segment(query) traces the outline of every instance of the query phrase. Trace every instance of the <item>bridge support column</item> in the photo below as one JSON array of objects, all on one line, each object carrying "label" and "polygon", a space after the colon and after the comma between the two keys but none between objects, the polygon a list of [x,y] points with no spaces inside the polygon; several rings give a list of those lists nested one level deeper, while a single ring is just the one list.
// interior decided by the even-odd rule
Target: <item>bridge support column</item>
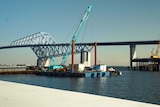
[{"label": "bridge support column", "polygon": [[86,66],[89,67],[91,66],[91,54],[90,56],[91,53],[90,52],[86,52],[86,62],[87,62]]},{"label": "bridge support column", "polygon": [[90,67],[91,65],[91,63],[90,52],[86,52],[82,50],[81,53],[81,54],[80,58],[81,56],[80,60],[81,59],[80,63],[85,65],[86,67]]},{"label": "bridge support column", "polygon": [[132,61],[135,57],[136,59],[136,45],[135,44],[133,45],[134,44],[130,45],[130,66],[132,69],[133,66],[133,62]]},{"label": "bridge support column", "polygon": [[85,60],[85,54],[84,50],[81,50],[80,63],[83,64]]},{"label": "bridge support column", "polygon": [[42,67],[44,67],[48,58],[38,58],[37,61],[37,66],[41,68]]}]

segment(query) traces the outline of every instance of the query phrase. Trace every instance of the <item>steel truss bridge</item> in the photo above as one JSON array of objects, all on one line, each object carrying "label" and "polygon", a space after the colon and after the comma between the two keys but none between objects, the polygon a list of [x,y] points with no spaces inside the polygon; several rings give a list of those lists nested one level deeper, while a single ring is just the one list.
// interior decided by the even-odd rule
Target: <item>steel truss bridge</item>
[{"label": "steel truss bridge", "polygon": [[[43,66],[47,59],[52,57],[52,56],[56,57],[63,56],[65,55],[68,49],[69,43],[57,43],[53,37],[48,33],[43,32],[39,32],[37,33],[32,35],[16,40],[12,42],[11,42],[10,46],[4,46],[0,47],[0,49],[18,48],[29,47],[31,48],[38,58],[37,63],[37,65],[42,66]],[[132,66],[132,62],[135,50],[135,46],[138,45],[147,45],[158,44],[159,42],[159,40],[152,40],[150,41],[138,41],[120,42],[97,42],[97,46],[108,46],[125,45],[129,45],[130,47],[130,66]],[[91,51],[95,43],[76,43],[74,53],[77,54],[83,52],[81,51],[85,51],[87,52]],[[71,54],[70,52],[69,54]]]},{"label": "steel truss bridge", "polygon": [[[52,37],[49,33],[43,32],[40,32],[36,33],[32,35],[16,40],[11,42],[10,46],[8,46],[0,47],[0,49],[15,48],[30,47],[36,55],[38,57],[37,64],[39,66],[44,66],[44,65],[48,58],[51,58],[52,56],[57,57],[66,55],[66,53],[69,48],[68,48],[70,44],[68,43],[61,44],[57,43],[53,37],[53,35]],[[74,53],[77,54],[81,52],[81,51],[85,51],[88,52],[92,50],[93,46],[88,44],[78,44],[80,45],[75,45],[75,48]],[[71,54],[71,53],[72,52],[68,53]]]}]

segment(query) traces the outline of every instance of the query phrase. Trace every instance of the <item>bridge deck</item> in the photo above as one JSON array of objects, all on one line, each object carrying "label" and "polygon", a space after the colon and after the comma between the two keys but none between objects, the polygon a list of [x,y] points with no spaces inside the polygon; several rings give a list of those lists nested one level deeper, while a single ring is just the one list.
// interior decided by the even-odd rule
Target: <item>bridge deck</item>
[{"label": "bridge deck", "polygon": [[[118,42],[97,42],[97,46],[104,46],[119,45],[149,45],[158,44],[159,40],[152,40],[148,41],[132,41]],[[63,43],[61,44],[43,44],[29,45],[24,45],[10,46],[1,46],[0,49],[17,48],[28,47],[46,46],[68,46],[66,45],[70,46],[69,45],[68,43]],[[87,45],[92,46],[95,44],[93,43],[76,43],[75,46],[78,45],[76,46],[81,45]]]}]

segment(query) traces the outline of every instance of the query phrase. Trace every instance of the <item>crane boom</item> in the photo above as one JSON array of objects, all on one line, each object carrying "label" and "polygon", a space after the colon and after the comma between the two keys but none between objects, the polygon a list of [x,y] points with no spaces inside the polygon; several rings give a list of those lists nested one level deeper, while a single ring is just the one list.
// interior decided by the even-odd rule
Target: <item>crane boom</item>
[{"label": "crane boom", "polygon": [[160,40],[159,40],[156,51],[156,55],[158,55],[160,46]]},{"label": "crane boom", "polygon": [[[76,42],[80,33],[80,32],[86,23],[89,16],[90,12],[92,8],[92,5],[88,6],[88,7],[84,14],[83,18],[82,18],[78,27],[74,35],[75,36],[73,36],[71,41],[74,40],[72,41]],[[64,65],[66,62],[68,58],[68,57],[71,53],[71,44],[72,46],[71,42],[70,44],[65,55],[62,57],[62,60],[61,65]]]},{"label": "crane boom", "polygon": [[154,52],[154,48],[152,49],[151,53],[151,55],[152,53],[151,58],[159,58],[158,54],[159,52],[160,44],[160,40],[159,40],[156,51],[155,52],[154,54],[153,50]]}]

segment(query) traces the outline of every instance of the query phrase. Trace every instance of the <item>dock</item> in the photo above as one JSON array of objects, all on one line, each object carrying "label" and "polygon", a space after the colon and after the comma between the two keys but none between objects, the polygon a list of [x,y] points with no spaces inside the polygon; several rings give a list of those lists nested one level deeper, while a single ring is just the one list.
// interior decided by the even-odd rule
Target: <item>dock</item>
[{"label": "dock", "polygon": [[131,61],[136,63],[136,66],[132,68],[135,70],[150,71],[160,71],[160,58],[136,58],[138,59],[134,59]]},{"label": "dock", "polygon": [[102,96],[95,95],[82,93],[70,91],[61,90],[36,86],[23,84],[10,82],[2,81],[0,79],[0,87],[1,85],[0,91],[1,95],[0,96],[0,105],[4,107],[159,107],[159,105],[151,104],[140,102],[132,101],[121,99],[114,98]]},{"label": "dock", "polygon": [[13,74],[35,74],[36,71],[40,69],[39,68],[35,66],[0,66],[0,75],[4,75]]}]

